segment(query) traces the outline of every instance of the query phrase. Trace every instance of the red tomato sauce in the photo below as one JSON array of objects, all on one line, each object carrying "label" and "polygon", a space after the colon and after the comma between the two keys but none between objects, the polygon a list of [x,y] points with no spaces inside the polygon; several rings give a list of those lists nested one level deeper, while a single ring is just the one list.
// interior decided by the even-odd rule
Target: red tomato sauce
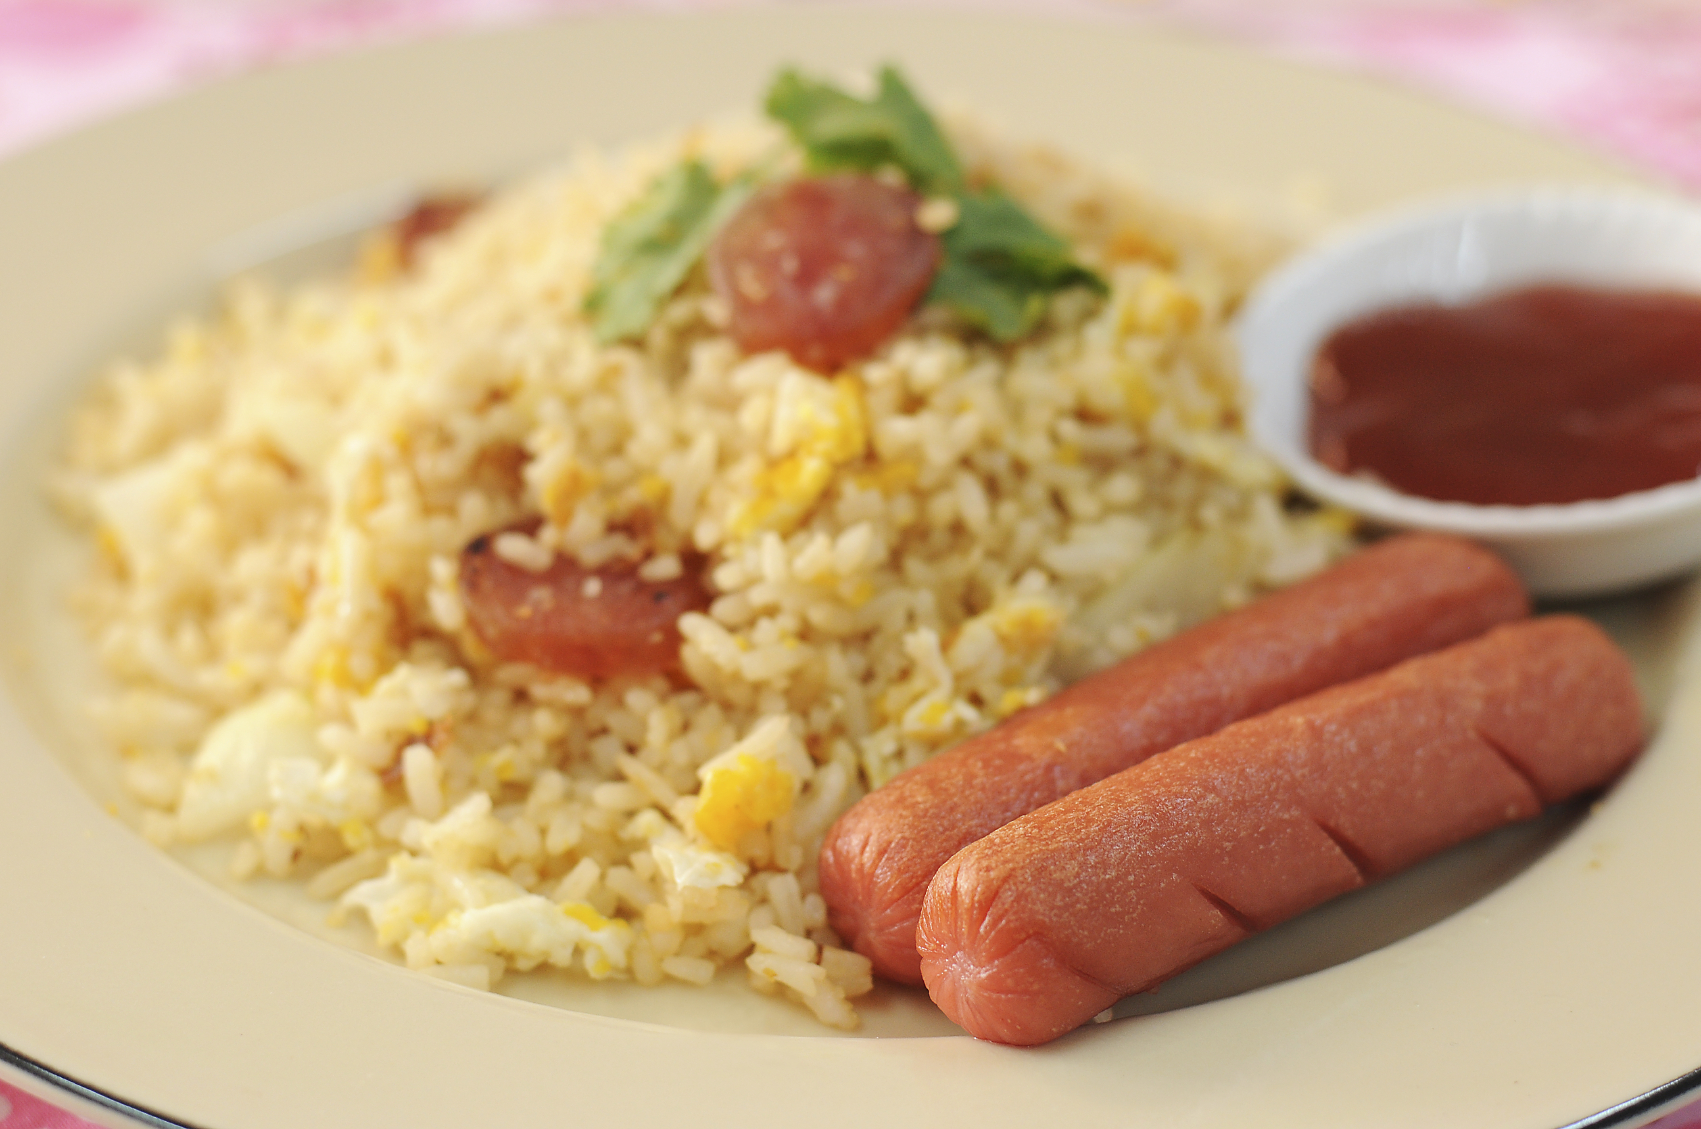
[{"label": "red tomato sauce", "polygon": [[1462,306],[1416,305],[1379,311],[1342,326],[1320,348],[1310,372],[1310,445],[1315,458],[1343,474],[1367,474],[1402,492],[1438,500],[1520,505],[1603,499],[1696,477],[1701,470],[1701,295],[1546,285],[1512,291]]}]

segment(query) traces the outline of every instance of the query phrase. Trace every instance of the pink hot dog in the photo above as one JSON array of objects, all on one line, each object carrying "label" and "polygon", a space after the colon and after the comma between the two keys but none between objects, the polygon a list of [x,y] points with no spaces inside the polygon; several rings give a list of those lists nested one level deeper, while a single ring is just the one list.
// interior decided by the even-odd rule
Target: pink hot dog
[{"label": "pink hot dog", "polygon": [[954,855],[931,881],[917,934],[923,976],[935,1001],[958,1023],[980,1038],[1016,1044],[1039,1044],[1068,1031],[1125,995],[1146,989],[1251,934],[1457,843],[1609,782],[1644,742],[1642,713],[1629,662],[1597,627],[1577,617],[1555,616],[1499,628],[1482,637],[1308,697],[1185,744],[1010,823]]},{"label": "pink hot dog", "polygon": [[940,865],[959,849],[1019,816],[1174,746],[1303,695],[1470,637],[1528,613],[1527,597],[1515,575],[1495,555],[1462,539],[1410,533],[1375,544],[1322,574],[1158,644],[1088,679],[889,782],[846,812],[830,831],[820,856],[820,880],[834,929],[891,980],[921,982],[914,932],[926,885]]}]

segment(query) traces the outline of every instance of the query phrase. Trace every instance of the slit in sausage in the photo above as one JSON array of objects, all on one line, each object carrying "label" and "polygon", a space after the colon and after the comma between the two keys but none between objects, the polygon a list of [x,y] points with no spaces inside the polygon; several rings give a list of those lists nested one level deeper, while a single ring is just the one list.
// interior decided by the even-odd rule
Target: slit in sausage
[{"label": "slit in sausage", "polygon": [[1312,818],[1318,830],[1332,842],[1344,858],[1357,871],[1362,884],[1367,884],[1377,877],[1375,868],[1363,850],[1344,834],[1324,820],[1313,816]]},{"label": "slit in sausage", "polygon": [[1535,804],[1539,807],[1546,798],[1538,780],[1526,766],[1501,742],[1495,739],[1478,726],[1473,731],[1473,735],[1501,760],[1507,769],[1523,782]]},{"label": "slit in sausage", "polygon": [[1191,883],[1195,892],[1228,920],[1238,927],[1248,936],[1260,931],[1259,926],[1248,916],[1225,899],[1213,893],[1195,880]]}]

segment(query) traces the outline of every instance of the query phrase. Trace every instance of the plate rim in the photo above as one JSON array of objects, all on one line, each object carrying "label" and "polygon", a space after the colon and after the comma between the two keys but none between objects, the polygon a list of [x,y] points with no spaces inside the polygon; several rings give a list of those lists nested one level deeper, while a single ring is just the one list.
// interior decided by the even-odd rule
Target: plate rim
[{"label": "plate rim", "polygon": [[[89,1102],[124,1118],[130,1123],[157,1129],[207,1129],[202,1126],[174,1119],[83,1082],[0,1044],[0,1063],[40,1081],[50,1088],[73,1098]],[[1552,1129],[1632,1129],[1684,1108],[1701,1096],[1701,1066],[1647,1091],[1597,1113]]]}]

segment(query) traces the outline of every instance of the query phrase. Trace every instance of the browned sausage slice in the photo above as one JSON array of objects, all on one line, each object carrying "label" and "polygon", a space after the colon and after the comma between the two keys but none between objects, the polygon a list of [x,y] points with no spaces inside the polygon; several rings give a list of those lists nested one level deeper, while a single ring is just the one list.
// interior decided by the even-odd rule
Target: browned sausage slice
[{"label": "browned sausage slice", "polygon": [[451,194],[426,197],[418,201],[410,211],[391,226],[401,266],[407,268],[413,265],[420,245],[427,240],[451,230],[481,202],[479,197],[467,194]]},{"label": "browned sausage slice", "polygon": [[477,538],[462,551],[459,579],[469,626],[490,651],[504,661],[530,663],[544,670],[584,678],[650,675],[677,667],[681,640],[676,622],[683,613],[704,608],[710,601],[696,567],[688,567],[678,579],[646,582],[631,564],[619,563],[591,570],[560,554],[542,572],[533,572],[502,559],[494,550],[494,534]]},{"label": "browned sausage slice", "polygon": [[760,190],[735,213],[709,247],[707,261],[711,284],[730,309],[730,333],[747,353],[781,348],[802,364],[826,373],[877,350],[902,324],[930,285],[941,254],[938,238],[916,226],[918,195],[862,174],[839,174],[772,184]]},{"label": "browned sausage slice", "polygon": [[889,782],[848,810],[829,832],[820,857],[820,883],[834,929],[891,980],[921,983],[914,933],[924,891],[935,870],[957,850],[1015,818],[1180,743],[1325,687],[1385,668],[1403,659],[1454,643],[1528,613],[1527,599],[1516,576],[1493,554],[1462,539],[1411,533],[1378,543],[1317,576],[1143,651]]},{"label": "browned sausage slice", "polygon": [[1557,616],[1501,627],[1480,638],[1292,703],[1169,751],[1006,825],[956,854],[935,874],[916,933],[924,979],[941,1009],[977,1037],[1022,1045],[1044,1042],[1068,1031],[1125,995],[1147,989],[1250,934],[1441,850],[1612,779],[1643,744],[1643,719],[1630,663],[1598,628],[1577,617]]}]

